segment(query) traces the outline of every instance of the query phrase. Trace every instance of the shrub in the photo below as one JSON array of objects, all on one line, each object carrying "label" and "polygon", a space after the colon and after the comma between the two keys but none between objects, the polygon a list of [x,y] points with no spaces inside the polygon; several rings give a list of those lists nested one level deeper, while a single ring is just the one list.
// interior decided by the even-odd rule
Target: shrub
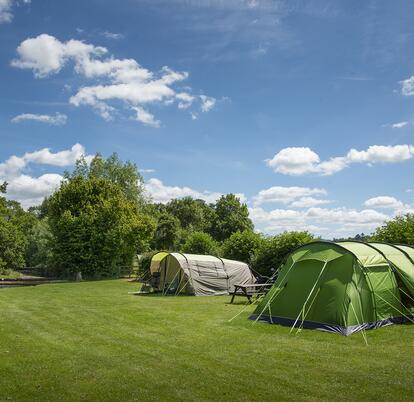
[{"label": "shrub", "polygon": [[231,259],[246,262],[250,265],[260,247],[263,241],[262,236],[250,230],[246,230],[241,232],[237,232],[233,234],[227,239],[224,242],[222,246],[222,251],[223,257]]}]

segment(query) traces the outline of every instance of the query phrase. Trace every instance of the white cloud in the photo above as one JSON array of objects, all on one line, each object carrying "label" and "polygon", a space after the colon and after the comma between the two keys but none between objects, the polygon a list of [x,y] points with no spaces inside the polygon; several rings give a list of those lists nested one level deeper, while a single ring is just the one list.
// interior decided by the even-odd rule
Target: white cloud
[{"label": "white cloud", "polygon": [[325,189],[318,188],[298,187],[290,187],[274,186],[267,189],[260,191],[253,199],[254,205],[261,205],[265,203],[275,203],[290,204],[295,201],[304,197],[314,196],[321,195],[326,195],[327,193]]},{"label": "white cloud", "polygon": [[217,200],[222,194],[217,192],[210,192],[206,191],[202,192],[192,189],[188,187],[170,186],[164,185],[162,181],[156,178],[152,178],[147,181],[145,186],[147,192],[152,198],[154,202],[162,203],[166,203],[173,199],[178,198],[182,198],[188,196],[198,199],[202,199],[208,202],[213,202]]},{"label": "white cloud", "polygon": [[366,163],[369,165],[377,163],[395,163],[405,161],[414,157],[414,145],[406,145],[384,146],[374,145],[367,148],[369,149],[359,151],[352,148],[345,156],[329,158],[329,160],[320,162],[320,156],[308,147],[291,147],[285,148],[280,151],[271,159],[266,160],[266,164],[276,172],[284,174],[298,176],[313,173],[323,175],[331,175],[342,170],[352,163]]},{"label": "white cloud", "polygon": [[303,197],[291,203],[290,206],[293,208],[306,208],[315,207],[315,206],[328,204],[333,202],[334,201],[323,199],[319,199],[312,197]]},{"label": "white cloud", "polygon": [[401,121],[403,122],[399,122],[391,124],[391,128],[396,129],[405,127],[410,123],[407,121]]},{"label": "white cloud", "polygon": [[155,119],[154,115],[153,115],[141,107],[138,106],[136,107],[131,108],[136,111],[136,120],[140,121],[141,122],[145,125],[146,125],[158,128],[160,127],[160,121]]},{"label": "white cloud", "polygon": [[414,209],[413,206],[406,204],[392,196],[378,196],[369,199],[365,201],[364,205],[371,208],[384,209],[389,209],[393,210],[396,215],[408,213],[414,213]]},{"label": "white cloud", "polygon": [[[146,182],[145,186],[147,194],[152,198],[154,202],[161,203],[167,203],[171,200],[177,198],[181,198],[189,196],[196,199],[201,199],[209,203],[213,203],[224,194],[218,192],[202,191],[195,190],[189,187],[170,186],[166,185],[160,180],[156,178],[151,178]],[[246,202],[246,196],[240,193],[234,194],[239,198],[242,203]]]},{"label": "white cloud", "polygon": [[23,174],[10,180],[7,189],[7,198],[21,202],[22,206],[25,208],[35,205],[39,205],[44,198],[52,194],[59,186],[64,176],[57,174],[48,173],[37,177],[33,177]]},{"label": "white cloud", "polygon": [[61,151],[54,153],[47,148],[32,152],[27,152],[21,157],[14,155],[1,164],[0,162],[0,182],[4,181],[8,182],[7,192],[6,196],[11,199],[21,202],[24,207],[39,204],[45,196],[50,195],[59,185],[62,179],[61,174],[51,173],[42,174],[38,177],[34,177],[27,174],[25,170],[30,164],[45,165],[60,167],[73,166],[81,156],[85,156],[87,161],[91,160],[92,156],[86,154],[85,149],[81,144],[75,144],[71,149]]},{"label": "white cloud", "polygon": [[[12,21],[13,17],[12,10],[13,5],[19,3],[19,1],[15,0],[0,0],[0,24],[4,23],[8,23]],[[20,2],[24,4],[28,4],[32,1],[28,0],[21,0]]]},{"label": "white cloud", "polygon": [[317,234],[323,233],[330,237],[334,237],[337,232],[352,234],[363,231],[372,231],[391,217],[372,209],[358,210],[343,208],[326,208],[312,207],[308,209],[301,211],[289,209],[275,209],[268,212],[262,208],[249,208],[250,215],[255,225],[263,228],[265,232],[274,233],[279,233],[286,230],[309,230]]},{"label": "white cloud", "polygon": [[89,44],[72,39],[64,43],[49,34],[42,34],[34,38],[25,39],[17,48],[18,58],[11,61],[12,66],[24,69],[31,69],[36,77],[41,78],[58,73],[70,60],[74,66],[74,71],[87,79],[94,80],[93,84],[81,86],[69,100],[71,104],[77,107],[84,105],[92,107],[104,120],[111,120],[116,110],[110,103],[120,101],[129,108],[133,107],[137,114],[137,120],[145,124],[155,127],[159,127],[159,122],[147,109],[150,104],[172,104],[176,102],[179,109],[186,109],[197,103],[203,112],[208,112],[216,105],[216,99],[205,95],[195,96],[190,93],[191,89],[177,92],[174,86],[178,83],[188,79],[189,73],[175,71],[165,66],[158,72],[153,72],[143,67],[135,59],[117,59],[110,55],[106,48]]},{"label": "white cloud", "polygon": [[29,113],[25,113],[15,116],[11,121],[14,123],[18,123],[24,121],[28,121],[30,120],[57,126],[66,124],[67,118],[66,114],[57,113],[54,115],[35,114]]},{"label": "white cloud", "polygon": [[202,112],[206,112],[210,111],[214,107],[216,103],[216,99],[215,98],[203,95],[200,95],[200,98],[202,102],[201,108]]},{"label": "white cloud", "polygon": [[117,40],[125,38],[124,37],[124,35],[120,33],[115,33],[107,31],[105,31],[102,33],[106,38],[111,39]]},{"label": "white cloud", "polygon": [[11,14],[12,0],[0,0],[0,23],[7,23],[11,21],[13,17],[12,12]]},{"label": "white cloud", "polygon": [[404,96],[410,96],[414,95],[414,76],[412,76],[407,79],[402,81],[400,81],[401,87],[402,85],[401,91]]}]

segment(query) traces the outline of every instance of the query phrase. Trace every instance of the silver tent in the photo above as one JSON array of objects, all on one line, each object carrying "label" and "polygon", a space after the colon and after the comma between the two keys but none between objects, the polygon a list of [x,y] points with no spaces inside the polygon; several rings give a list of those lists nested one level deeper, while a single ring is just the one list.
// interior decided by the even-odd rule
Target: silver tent
[{"label": "silver tent", "polygon": [[158,278],[157,284],[155,290],[161,291],[165,294],[187,294],[200,296],[215,295],[227,295],[234,290],[234,284],[241,284],[254,283],[255,279],[247,264],[242,262],[214,257],[215,256],[175,253],[162,253],[155,254],[151,262],[151,274]]}]

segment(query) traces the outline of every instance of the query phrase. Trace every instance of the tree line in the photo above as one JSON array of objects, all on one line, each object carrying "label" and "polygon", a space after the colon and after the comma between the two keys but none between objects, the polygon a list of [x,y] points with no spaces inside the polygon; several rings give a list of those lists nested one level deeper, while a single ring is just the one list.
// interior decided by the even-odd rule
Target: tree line
[{"label": "tree line", "polygon": [[[268,276],[282,263],[284,257],[293,249],[314,239],[313,235],[307,231],[295,232],[285,232],[276,236],[266,236],[256,232],[249,216],[247,205],[233,194],[222,195],[214,204],[189,197],[172,200],[166,204],[155,203],[145,194],[143,178],[134,164],[121,161],[115,153],[106,159],[98,153],[89,164],[83,159],[78,160],[73,172],[65,172],[61,186],[49,197],[45,198],[41,205],[24,210],[18,202],[6,200],[7,182],[0,185],[0,273],[25,266],[38,267],[52,275],[70,278],[81,273],[83,277],[94,278],[114,277],[120,273],[120,267],[131,268],[139,253],[147,262],[157,250],[175,251],[198,254],[209,254],[246,262],[258,273]],[[370,238],[377,240],[414,244],[414,215],[398,217],[379,228]]]}]

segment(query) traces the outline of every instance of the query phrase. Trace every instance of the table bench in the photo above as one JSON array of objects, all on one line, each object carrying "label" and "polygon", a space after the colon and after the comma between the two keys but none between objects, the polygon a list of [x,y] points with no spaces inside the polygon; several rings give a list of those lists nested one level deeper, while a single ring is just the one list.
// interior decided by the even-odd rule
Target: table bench
[{"label": "table bench", "polygon": [[251,298],[255,295],[261,295],[267,293],[267,291],[271,288],[272,284],[270,283],[259,284],[255,283],[256,284],[238,284],[234,285],[234,291],[231,293],[232,297],[230,303],[231,304],[233,303],[235,296],[238,296],[247,297],[249,303],[252,303]]}]

